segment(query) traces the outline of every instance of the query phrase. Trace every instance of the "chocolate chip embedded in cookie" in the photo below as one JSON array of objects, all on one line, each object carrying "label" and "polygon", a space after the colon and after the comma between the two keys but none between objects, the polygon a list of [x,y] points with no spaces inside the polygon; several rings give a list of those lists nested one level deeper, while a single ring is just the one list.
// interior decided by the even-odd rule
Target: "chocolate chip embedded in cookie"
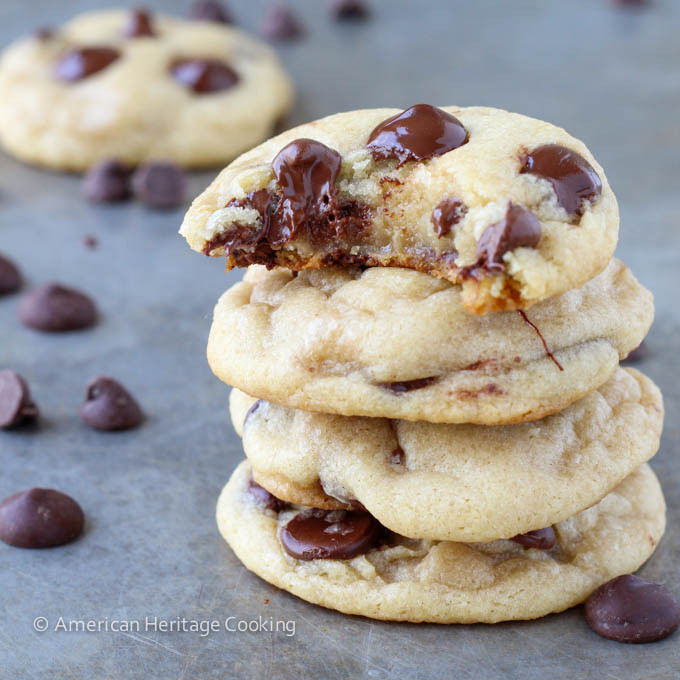
[{"label": "chocolate chip embedded in cookie", "polygon": [[59,169],[83,171],[110,157],[130,168],[159,158],[183,167],[220,167],[267,137],[291,107],[292,84],[274,51],[265,43],[228,24],[218,2],[197,4],[191,13],[205,20],[183,19],[141,9],[86,12],[47,34],[32,36],[15,42],[3,51],[0,60],[0,143],[11,153],[25,161]]},{"label": "chocolate chip embedded in cookie", "polygon": [[[227,268],[252,264],[279,265],[295,270],[314,269],[334,264],[412,268],[462,285],[464,307],[477,314],[510,309],[523,309],[583,284],[603,270],[612,256],[618,237],[618,207],[603,172],[585,146],[561,129],[544,122],[497,109],[442,107],[420,104],[400,112],[388,109],[365,110],[334,115],[287,131],[247,153],[225,169],[191,207],[180,230],[192,248],[211,256],[226,256]],[[294,148],[298,180],[291,183],[289,173],[281,174],[281,160],[291,157]]]}]

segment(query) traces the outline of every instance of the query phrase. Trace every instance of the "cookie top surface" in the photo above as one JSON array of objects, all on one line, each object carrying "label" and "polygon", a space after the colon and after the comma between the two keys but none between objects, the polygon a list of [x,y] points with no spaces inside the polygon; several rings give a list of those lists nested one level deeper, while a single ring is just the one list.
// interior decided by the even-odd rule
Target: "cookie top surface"
[{"label": "cookie top surface", "polygon": [[650,380],[633,369],[619,369],[606,384],[562,412],[531,423],[493,427],[474,425],[443,425],[376,418],[352,418],[309,413],[257,401],[235,391],[230,404],[234,423],[243,423],[243,444],[256,481],[277,497],[290,502],[332,509],[349,509],[356,500],[387,528],[407,537],[471,542],[508,538],[557,523],[596,503],[634,470],[657,452],[663,421],[663,405],[660,392]]},{"label": "cookie top surface", "polygon": [[[613,260],[604,272],[582,287],[540,303],[526,313],[511,311],[481,316],[468,314],[461,304],[461,287],[412,270],[396,268],[347,269],[337,268],[301,272],[296,276],[283,269],[250,268],[244,280],[227,291],[216,306],[208,347],[208,361],[218,377],[248,394],[289,407],[325,413],[456,423],[499,424],[534,420],[559,411],[605,382],[621,360],[642,341],[653,319],[653,299],[622,263]],[[539,330],[553,357],[547,355]]]},{"label": "cookie top surface", "polygon": [[347,560],[330,559],[296,560],[284,551],[278,537],[279,530],[300,508],[275,513],[267,509],[248,492],[249,467],[245,462],[238,467],[218,500],[217,519],[220,531],[245,566],[270,583],[311,602],[347,613],[387,620],[448,623],[470,623],[537,618],[581,603],[595,588],[615,576],[635,571],[653,552],[665,529],[665,505],[658,481],[648,465],[641,466],[596,505],[554,526],[557,545],[551,550],[526,549],[510,540],[471,544],[408,539],[392,535],[370,551]]},{"label": "cookie top surface", "polygon": [[271,48],[231,26],[207,21],[194,21],[135,10],[107,10],[83,14],[57,29],[20,40],[6,49],[0,60],[0,94],[3,104],[0,114],[0,140],[6,149],[23,160],[60,169],[83,171],[104,158],[114,157],[132,166],[153,158],[173,161],[187,167],[223,165],[270,134],[276,121],[289,109],[292,96],[291,83]]},{"label": "cookie top surface", "polygon": [[215,256],[227,255],[227,268],[255,263],[286,266],[297,270],[335,264],[355,264],[408,267],[463,284],[463,305],[473,313],[529,307],[539,301],[581,285],[604,269],[615,250],[618,234],[618,206],[603,171],[583,143],[554,125],[507,111],[481,107],[437,107],[419,105],[403,112],[393,109],[363,110],[337,114],[287,131],[240,157],[225,169],[191,207],[180,230],[193,249]]}]

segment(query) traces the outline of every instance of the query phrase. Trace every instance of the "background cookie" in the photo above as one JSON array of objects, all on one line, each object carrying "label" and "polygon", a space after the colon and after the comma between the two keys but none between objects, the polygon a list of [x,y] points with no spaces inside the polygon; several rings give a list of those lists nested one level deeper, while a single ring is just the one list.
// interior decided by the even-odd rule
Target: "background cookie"
[{"label": "background cookie", "polygon": [[[216,306],[208,347],[208,360],[217,377],[249,394],[293,408],[329,413],[446,422],[498,424],[538,419],[569,405],[606,381],[623,358],[643,340],[653,319],[653,299],[621,262],[613,261],[603,273],[582,287],[534,306],[524,317],[517,311],[497,313],[481,317],[468,314],[460,304],[461,287],[411,270],[395,268],[349,269],[332,268],[295,275],[283,269],[250,268],[244,280],[226,292]],[[548,356],[540,337],[527,321],[536,325],[554,356]]]},{"label": "background cookie", "polygon": [[[355,500],[392,531],[409,537],[470,542],[507,538],[555,524],[596,503],[641,464],[657,452],[663,423],[662,397],[653,382],[634,369],[618,369],[612,378],[600,388],[562,412],[534,422],[508,426],[444,425],[373,418],[352,418],[307,413],[259,401],[250,409],[243,427],[243,444],[256,481],[280,499],[314,507],[347,508]],[[253,399],[234,393],[231,402],[234,422],[243,421],[245,406]],[[324,492],[339,504],[318,503]]]},{"label": "background cookie", "polygon": [[210,166],[226,162],[270,134],[275,122],[289,109],[292,96],[291,84],[272,49],[231,26],[212,22],[186,20],[155,14],[140,19],[138,11],[112,10],[82,14],[57,30],[39,33],[7,47],[0,61],[0,141],[7,150],[23,160],[60,169],[82,171],[106,157],[115,157],[132,166],[149,159],[165,159],[189,167]]},{"label": "background cookie", "polygon": [[392,537],[389,546],[380,546],[367,553],[346,561],[327,559],[307,561],[294,559],[284,551],[277,536],[278,528],[292,517],[295,511],[276,513],[267,509],[248,491],[249,467],[245,462],[238,467],[217,502],[217,520],[220,532],[246,567],[265,580],[308,601],[343,612],[379,619],[419,622],[454,623],[492,622],[535,618],[566,609],[583,601],[596,587],[618,575],[636,570],[653,552],[665,529],[665,505],[658,481],[648,465],[643,465],[596,505],[555,526],[557,544],[553,551],[528,550],[509,540],[482,544],[422,541]]},{"label": "background cookie", "polygon": [[479,107],[434,107],[420,104],[404,112],[394,109],[362,110],[334,115],[287,131],[246,154],[226,168],[190,208],[181,229],[193,249],[215,256],[227,255],[227,268],[257,263],[300,269],[335,264],[385,265],[410,267],[463,284],[463,304],[474,313],[525,307],[583,284],[604,269],[615,250],[618,234],[618,206],[603,171],[583,143],[548,123],[498,109]]}]

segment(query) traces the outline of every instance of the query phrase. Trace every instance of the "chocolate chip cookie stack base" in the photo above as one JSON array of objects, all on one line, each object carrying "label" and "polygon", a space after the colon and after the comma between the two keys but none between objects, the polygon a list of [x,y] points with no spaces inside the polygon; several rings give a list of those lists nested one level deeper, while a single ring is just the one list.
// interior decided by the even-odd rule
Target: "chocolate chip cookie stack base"
[{"label": "chocolate chip cookie stack base", "polygon": [[229,267],[256,263],[217,303],[208,348],[209,363],[217,376],[232,386],[231,416],[248,458],[237,467],[217,502],[218,529],[241,561],[261,578],[308,601],[347,613],[388,620],[448,623],[496,622],[540,617],[581,603],[599,586],[638,569],[653,552],[665,529],[665,504],[658,480],[647,463],[658,449],[663,417],[662,395],[648,377],[618,364],[644,339],[653,319],[653,299],[624,264],[612,258],[619,226],[616,203],[602,171],[583,144],[549,124],[491,109],[439,109],[421,104],[401,113],[385,110],[344,113],[287,132],[236,160],[193,205],[181,230],[193,247],[208,254],[226,255]]}]

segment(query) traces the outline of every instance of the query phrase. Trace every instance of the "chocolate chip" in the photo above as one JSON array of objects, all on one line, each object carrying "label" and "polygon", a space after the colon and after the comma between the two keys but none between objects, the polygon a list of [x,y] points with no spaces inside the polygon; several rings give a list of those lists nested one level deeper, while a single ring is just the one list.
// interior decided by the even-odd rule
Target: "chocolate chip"
[{"label": "chocolate chip", "polygon": [[390,460],[391,464],[396,465],[403,465],[405,462],[405,453],[401,447],[402,446],[398,446],[390,453]]},{"label": "chocolate chip", "polygon": [[386,388],[396,393],[403,393],[427,387],[437,380],[437,376],[433,376],[406,381],[402,381],[386,383],[382,383],[381,386]]},{"label": "chocolate chip", "polygon": [[20,289],[22,282],[22,276],[17,266],[9,259],[0,254],[0,296],[15,292]]},{"label": "chocolate chip", "polygon": [[161,209],[168,209],[176,207],[183,203],[187,183],[185,175],[181,168],[173,164],[164,162],[151,162],[142,165],[135,171],[132,180],[133,191],[138,198],[151,207]]},{"label": "chocolate chip", "polygon": [[537,217],[530,211],[523,206],[510,203],[505,216],[501,221],[487,227],[480,237],[477,250],[478,258],[477,266],[480,266],[490,271],[505,271],[503,255],[519,247],[535,248],[538,244],[541,236],[541,226]]},{"label": "chocolate chip", "polygon": [[3,369],[0,373],[0,428],[9,429],[25,422],[35,420],[39,414],[39,410],[31,398],[29,387],[24,379],[14,371]]},{"label": "chocolate chip", "polygon": [[370,11],[367,5],[361,0],[331,0],[330,9],[334,17],[338,19],[365,19],[370,15]]},{"label": "chocolate chip", "polygon": [[634,643],[652,642],[666,637],[675,631],[680,624],[680,604],[671,591],[661,584],[648,582],[633,575],[622,575],[602,585],[593,592],[586,602],[585,607],[586,622],[599,635],[619,642]]},{"label": "chocolate chip", "polygon": [[370,514],[359,511],[347,511],[341,510],[327,511],[316,509],[309,509],[298,514],[283,527],[280,533],[280,540],[285,550],[293,557],[303,560],[328,559],[349,559],[369,551],[378,541],[382,533],[382,527]]},{"label": "chocolate chip", "polygon": [[130,11],[127,25],[124,30],[124,35],[131,38],[138,37],[151,37],[155,35],[152,25],[151,16],[147,10],[143,9],[134,9]]},{"label": "chocolate chip", "polygon": [[98,246],[98,239],[94,235],[88,234],[83,237],[82,242],[84,246],[90,250],[95,250]]},{"label": "chocolate chip", "polygon": [[295,140],[287,145],[277,154],[272,163],[272,167],[282,192],[282,198],[277,210],[279,218],[270,230],[268,242],[273,246],[281,245],[295,237],[298,230],[306,221],[312,221],[335,202],[337,191],[335,184],[341,168],[342,158],[338,152],[315,140],[302,138]]},{"label": "chocolate chip", "polygon": [[248,492],[256,499],[258,503],[273,511],[278,513],[288,507],[288,503],[277,498],[263,487],[256,483],[251,475],[248,484]]},{"label": "chocolate chip", "polygon": [[105,376],[100,376],[90,381],[86,389],[86,398],[80,409],[80,415],[83,422],[94,429],[108,431],[118,431],[130,429],[138,426],[144,419],[143,413],[137,402],[127,390],[118,382],[112,378]]},{"label": "chocolate chip", "polygon": [[84,178],[83,183],[83,193],[87,199],[97,202],[110,202],[123,200],[129,198],[131,194],[131,176],[132,170],[115,159],[106,159],[90,168]]},{"label": "chocolate chip", "polygon": [[97,319],[97,310],[93,301],[86,295],[76,290],[56,284],[48,284],[33,289],[23,295],[19,303],[18,314],[20,321],[25,325],[34,329],[47,332],[62,332],[83,329],[94,325]]},{"label": "chocolate chip", "polygon": [[264,400],[259,399],[253,403],[246,413],[244,420],[244,425],[258,410],[262,404]]},{"label": "chocolate chip", "polygon": [[527,548],[532,548],[540,550],[550,550],[556,545],[556,536],[552,526],[546,528],[530,531],[526,533],[515,536],[511,540]]},{"label": "chocolate chip", "polygon": [[197,0],[191,7],[189,11],[189,18],[195,20],[209,21],[226,24],[232,24],[233,20],[230,13],[223,4],[214,0]]},{"label": "chocolate chip", "polygon": [[647,343],[643,340],[638,347],[631,351],[626,357],[623,361],[627,363],[636,363],[643,360],[647,357],[649,353],[649,349]]},{"label": "chocolate chip", "polygon": [[520,172],[530,174],[550,182],[555,192],[558,204],[564,208],[569,215],[580,216],[584,210],[584,201],[593,202],[600,196],[602,187],[600,178],[592,166],[584,158],[574,151],[566,147],[556,144],[547,144],[537,148],[527,155]]},{"label": "chocolate chip", "polygon": [[431,220],[436,234],[440,238],[449,234],[454,226],[463,218],[467,211],[467,209],[463,202],[454,198],[448,198],[442,200],[434,209],[431,216]]},{"label": "chocolate chip", "polygon": [[283,4],[277,4],[269,7],[263,18],[260,29],[261,35],[270,40],[289,41],[301,37],[304,33],[304,28],[291,8]]},{"label": "chocolate chip", "polygon": [[408,161],[420,161],[444,154],[465,144],[468,139],[468,135],[460,120],[436,107],[424,104],[420,104],[411,107],[379,124],[370,134],[367,146],[375,159],[397,159],[401,165]]},{"label": "chocolate chip", "polygon": [[114,48],[104,47],[86,47],[73,50],[61,57],[56,66],[56,75],[59,79],[70,82],[78,81],[94,74],[106,68],[120,57],[120,52]]},{"label": "chocolate chip", "polygon": [[233,69],[226,64],[216,59],[210,59],[188,58],[174,61],[171,66],[170,71],[175,80],[199,94],[211,93],[230,89],[239,82],[239,76]]},{"label": "chocolate chip", "polygon": [[81,534],[84,526],[84,514],[78,503],[68,495],[52,489],[32,488],[32,489],[14,494],[0,503],[0,540],[13,546],[25,548],[48,548],[71,542]]}]

